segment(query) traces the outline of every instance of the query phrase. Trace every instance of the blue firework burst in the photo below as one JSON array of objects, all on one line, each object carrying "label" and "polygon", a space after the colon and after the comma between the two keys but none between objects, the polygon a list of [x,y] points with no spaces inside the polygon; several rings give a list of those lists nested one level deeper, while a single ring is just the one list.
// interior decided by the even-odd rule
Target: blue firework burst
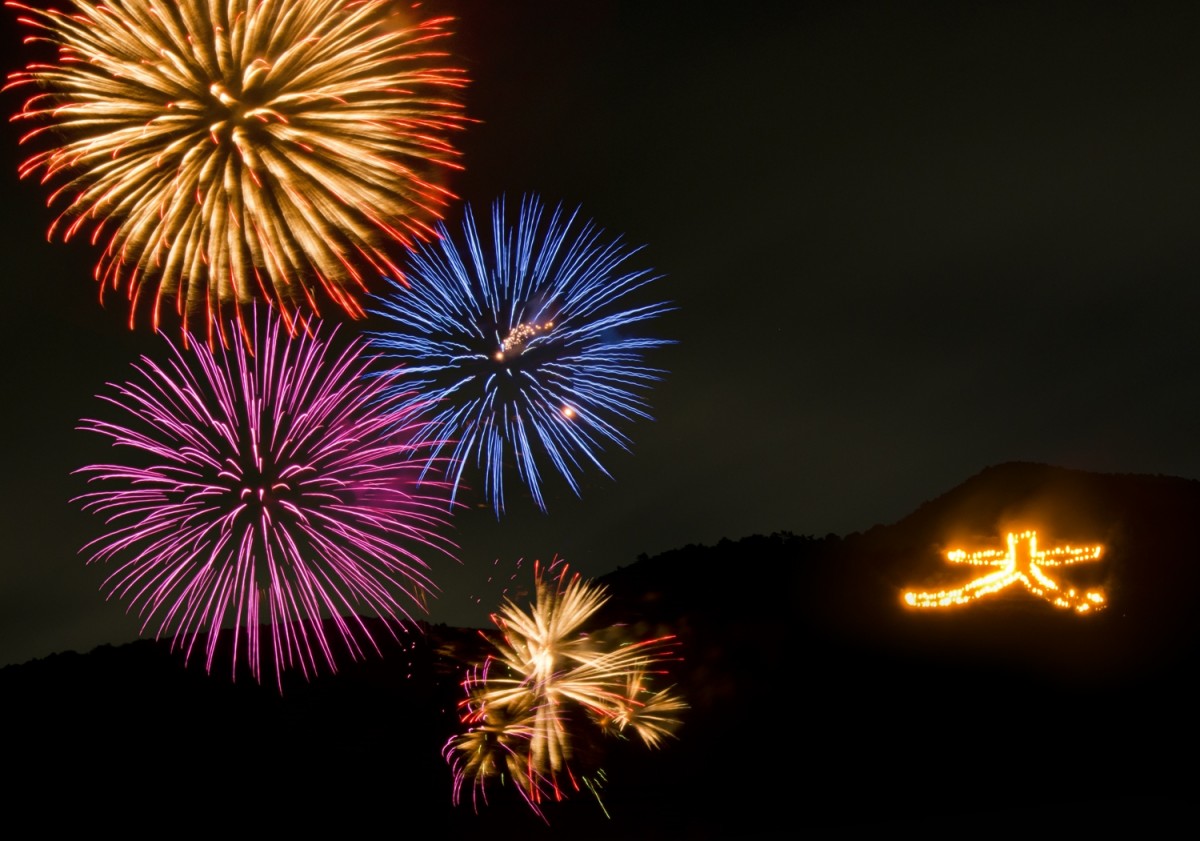
[{"label": "blue firework burst", "polygon": [[548,470],[558,471],[577,495],[582,472],[593,467],[609,475],[599,459],[607,445],[629,449],[630,441],[621,428],[628,422],[650,417],[643,395],[665,372],[643,364],[646,352],[673,342],[638,335],[645,323],[674,308],[665,302],[628,306],[629,297],[658,278],[648,269],[629,269],[629,259],[640,250],[606,237],[603,230],[560,205],[550,210],[536,196],[522,199],[515,223],[510,222],[503,197],[492,205],[490,244],[467,208],[460,238],[452,237],[443,224],[438,242],[418,247],[410,259],[411,288],[396,283],[371,312],[388,320],[388,330],[371,334],[374,346],[387,359],[406,368],[406,381],[413,403],[434,398],[427,433],[432,444],[428,470],[440,467],[439,456],[451,455],[450,479],[456,495],[468,469],[482,470],[484,492],[498,516],[504,511],[504,482],[513,465],[539,508],[546,510],[541,481]]}]

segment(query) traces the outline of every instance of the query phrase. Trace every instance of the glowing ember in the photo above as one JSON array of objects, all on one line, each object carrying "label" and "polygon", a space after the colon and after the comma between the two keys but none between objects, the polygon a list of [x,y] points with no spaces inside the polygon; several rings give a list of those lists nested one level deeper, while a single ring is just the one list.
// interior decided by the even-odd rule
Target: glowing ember
[{"label": "glowing ember", "polygon": [[947,560],[951,563],[995,567],[995,571],[982,576],[957,589],[928,592],[907,591],[903,596],[905,603],[912,607],[925,608],[947,607],[964,604],[1003,590],[1019,581],[1030,592],[1061,608],[1069,608],[1081,613],[1102,609],[1105,605],[1103,590],[1090,590],[1083,593],[1061,584],[1047,574],[1046,569],[1099,560],[1103,546],[1074,547],[1067,545],[1044,550],[1038,548],[1036,531],[1030,530],[1019,533],[1008,533],[1006,550],[984,550],[969,554],[961,550],[948,551]]}]

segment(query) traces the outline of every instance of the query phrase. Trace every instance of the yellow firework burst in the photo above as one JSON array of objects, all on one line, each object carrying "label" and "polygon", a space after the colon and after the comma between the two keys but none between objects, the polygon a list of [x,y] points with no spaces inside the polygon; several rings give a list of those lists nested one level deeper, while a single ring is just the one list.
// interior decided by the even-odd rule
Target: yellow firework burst
[{"label": "yellow firework burst", "polygon": [[649,747],[657,747],[678,728],[686,703],[669,689],[654,691],[649,686],[651,675],[662,674],[666,662],[675,658],[673,635],[630,641],[619,626],[585,629],[609,597],[604,587],[569,575],[567,566],[556,559],[551,565],[554,575],[547,581],[535,565],[536,598],[527,611],[508,599],[492,618],[504,637],[490,640],[493,652],[485,662],[470,670],[463,684],[468,697],[460,704],[465,732],[449,740],[443,753],[454,769],[456,803],[469,782],[475,799],[486,799],[486,783],[507,773],[532,809],[541,815],[541,803],[549,797],[559,801],[588,781],[586,773],[572,769],[572,759],[580,748],[595,755],[594,734],[623,735],[628,729]]},{"label": "yellow firework burst", "polygon": [[32,154],[19,169],[23,177],[40,171],[43,181],[60,183],[49,199],[69,203],[49,230],[66,240],[88,227],[93,241],[108,239],[95,271],[102,289],[122,288],[131,300],[131,326],[142,300],[151,298],[155,328],[165,300],[184,318],[201,311],[206,319],[224,305],[262,299],[288,307],[318,308],[324,296],[357,318],[365,271],[400,273],[387,256],[388,247],[434,236],[430,223],[454,197],[444,186],[444,173],[459,166],[449,136],[468,122],[454,96],[467,82],[439,45],[450,33],[448,18],[421,19],[393,0],[108,0],[102,5],[74,0],[72,13],[35,9],[12,2],[35,33],[26,42],[50,44],[58,53],[54,63],[32,63],[9,77],[9,86],[37,88],[14,119],[38,123],[21,142],[37,138],[62,143]]}]

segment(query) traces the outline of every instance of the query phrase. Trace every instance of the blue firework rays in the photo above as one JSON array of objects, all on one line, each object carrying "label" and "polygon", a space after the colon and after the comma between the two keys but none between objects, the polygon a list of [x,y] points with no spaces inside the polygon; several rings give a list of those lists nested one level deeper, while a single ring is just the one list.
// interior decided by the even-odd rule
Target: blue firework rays
[{"label": "blue firework rays", "polygon": [[440,225],[440,241],[418,247],[410,259],[411,288],[396,283],[371,312],[388,320],[388,330],[371,334],[374,347],[385,359],[405,368],[404,384],[391,387],[413,389],[411,400],[432,401],[426,434],[431,443],[427,473],[440,467],[448,449],[453,493],[457,494],[469,468],[482,469],[484,493],[499,517],[505,506],[504,482],[513,465],[540,509],[547,510],[541,482],[546,471],[558,471],[577,495],[582,471],[593,467],[608,475],[599,458],[608,444],[628,449],[631,442],[620,427],[629,422],[650,417],[643,395],[665,372],[644,365],[645,352],[673,342],[639,335],[646,323],[674,308],[666,303],[626,304],[632,295],[658,278],[650,270],[627,267],[637,250],[605,236],[603,229],[560,205],[549,210],[536,196],[522,199],[515,223],[510,221],[503,196],[492,204],[490,242],[467,207],[459,239]]}]

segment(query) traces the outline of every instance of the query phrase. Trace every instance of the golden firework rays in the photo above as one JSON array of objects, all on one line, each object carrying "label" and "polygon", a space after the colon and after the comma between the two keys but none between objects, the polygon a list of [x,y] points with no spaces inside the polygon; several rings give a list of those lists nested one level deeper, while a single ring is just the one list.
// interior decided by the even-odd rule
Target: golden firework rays
[{"label": "golden firework rays", "polygon": [[123,289],[131,301],[131,325],[142,301],[151,301],[155,327],[165,304],[186,318],[257,300],[316,310],[322,299],[331,300],[352,316],[363,315],[357,299],[370,272],[400,275],[387,250],[433,236],[431,224],[454,197],[443,184],[446,170],[460,168],[449,136],[468,122],[454,96],[467,82],[440,45],[450,33],[448,18],[421,19],[398,3],[381,0],[111,0],[102,5],[75,0],[72,13],[16,6],[35,33],[26,41],[56,48],[57,61],[31,64],[9,77],[9,86],[35,89],[16,119],[38,124],[22,141],[48,147],[32,153],[19,172],[59,184],[48,201],[67,204],[49,230],[66,241],[87,228],[93,242],[106,242],[95,271],[102,288]]}]

